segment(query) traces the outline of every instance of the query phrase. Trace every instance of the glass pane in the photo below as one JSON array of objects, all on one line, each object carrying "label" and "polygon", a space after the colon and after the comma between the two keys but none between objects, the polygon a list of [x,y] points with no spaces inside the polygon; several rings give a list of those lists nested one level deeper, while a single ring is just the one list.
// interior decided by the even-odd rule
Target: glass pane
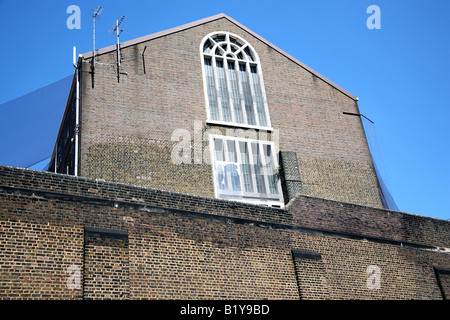
[{"label": "glass pane", "polygon": [[253,56],[249,47],[245,47],[244,52],[245,52],[247,56],[250,61],[254,61],[254,60]]},{"label": "glass pane", "polygon": [[214,138],[215,162],[216,182],[219,196],[230,197],[237,197],[242,198],[241,182],[241,178],[236,151],[235,141],[223,139]]},{"label": "glass pane", "polygon": [[237,162],[237,157],[235,147],[235,141],[231,140],[227,140],[227,161],[232,162]]},{"label": "glass pane", "polygon": [[230,42],[240,47],[242,46],[238,41],[238,40],[232,37],[230,37]]},{"label": "glass pane", "polygon": [[252,143],[253,166],[255,174],[257,187],[257,192],[261,194],[265,194],[266,192],[263,168],[260,156],[260,148],[258,143]]},{"label": "glass pane", "polygon": [[227,190],[228,188],[228,184],[225,172],[225,158],[223,140],[221,139],[214,139],[215,162],[216,164],[216,180],[217,186],[219,190]]},{"label": "glass pane", "polygon": [[223,196],[234,197],[242,197],[242,194],[240,178],[240,174],[238,170],[238,165],[233,163],[219,162],[216,165],[216,175],[217,186],[219,190],[219,195]]},{"label": "glass pane", "polygon": [[236,196],[235,192],[240,192],[241,190],[241,186],[240,177],[237,164],[231,163],[230,165],[230,163],[225,166],[225,170],[227,177],[228,181],[231,181],[231,188],[233,192],[232,194]]},{"label": "glass pane", "polygon": [[229,98],[227,85],[225,75],[223,61],[216,61],[216,68],[218,80],[219,90],[219,94],[221,98],[222,114],[222,119],[220,120],[230,122],[231,120],[231,116]]},{"label": "glass pane", "polygon": [[214,140],[215,160],[220,161],[225,161],[225,159],[223,149],[223,141],[220,139],[214,139]]},{"label": "glass pane", "polygon": [[216,163],[216,178],[217,186],[220,191],[218,192],[222,193],[224,192],[222,191],[227,189],[227,183],[225,174],[224,167],[223,163],[219,162],[220,163]]},{"label": "glass pane", "polygon": [[221,42],[225,41],[226,36],[224,35],[218,35],[214,37],[213,36],[213,40],[217,42]]},{"label": "glass pane", "polygon": [[210,41],[211,40],[207,40],[204,45],[203,50],[204,53],[210,54],[212,47],[213,47]]},{"label": "glass pane", "polygon": [[212,62],[210,58],[205,58],[204,63],[205,61],[205,70],[207,86],[207,91],[210,113],[210,118],[213,120],[219,120],[218,107],[216,89],[212,67]]},{"label": "glass pane", "polygon": [[250,85],[248,75],[246,71],[246,65],[244,64],[240,64],[239,67],[239,72],[241,84],[243,91],[243,99],[245,104],[245,108],[247,115],[247,119],[246,119],[248,124],[254,125],[256,124],[255,117],[253,109],[253,103]]},{"label": "glass pane", "polygon": [[253,192],[253,185],[251,175],[251,171],[249,158],[248,143],[246,142],[239,142],[241,166],[242,178],[243,176],[244,190],[246,192]]},{"label": "glass pane", "polygon": [[253,83],[254,92],[255,96],[255,100],[257,109],[259,124],[261,126],[266,126],[265,108],[264,106],[263,99],[263,95],[261,87],[260,77],[258,73],[257,72],[257,67],[255,66],[251,66],[251,72]]},{"label": "glass pane", "polygon": [[234,111],[235,117],[234,121],[238,123],[243,123],[242,111],[240,97],[239,92],[239,88],[236,71],[235,70],[235,63],[233,62],[228,62],[228,68],[227,70],[231,88],[231,94]]},{"label": "glass pane", "polygon": [[270,194],[278,194],[277,189],[277,179],[276,172],[277,168],[274,167],[272,149],[270,145],[263,145],[264,153],[266,170],[266,174],[268,179],[269,190]]}]

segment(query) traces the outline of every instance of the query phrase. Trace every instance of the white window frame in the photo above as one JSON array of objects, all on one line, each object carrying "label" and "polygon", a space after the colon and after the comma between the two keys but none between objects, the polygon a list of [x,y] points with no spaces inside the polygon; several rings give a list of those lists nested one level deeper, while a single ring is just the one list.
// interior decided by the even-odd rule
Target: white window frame
[{"label": "white window frame", "polygon": [[[200,53],[202,68],[204,88],[204,93],[207,115],[207,123],[221,125],[263,130],[269,131],[273,131],[271,124],[261,66],[259,58],[253,47],[246,41],[237,35],[224,31],[217,31],[211,33],[204,37],[200,44]],[[208,96],[208,85],[205,64],[205,57],[211,60],[211,69],[213,73],[214,82],[219,115],[223,112],[222,102],[221,100],[216,65],[217,61],[223,61],[223,66],[224,74],[226,79],[228,95],[228,103],[231,114],[232,121],[224,121],[223,117],[219,116],[222,120],[211,119],[211,113],[210,102]],[[240,110],[243,118],[247,120],[245,102],[242,98],[244,92],[240,79],[239,65],[245,65],[245,71],[247,75],[252,99],[252,109],[256,124],[245,123],[236,121],[235,111],[234,109],[230,79],[228,72],[228,62],[234,63],[239,90],[240,106]],[[251,67],[256,67],[256,73],[260,83],[259,87],[261,91],[263,112],[265,120],[265,125],[260,125],[258,115],[258,108],[256,100],[255,87],[252,75]],[[209,53],[204,53],[204,44],[209,40],[214,45]],[[216,36],[225,36],[225,41],[217,42],[212,38]],[[221,57],[214,55],[217,48],[224,54]],[[241,46],[236,51],[232,52],[231,47],[237,47],[236,42]],[[253,59],[250,59],[245,50],[249,51]],[[242,59],[237,57],[240,52],[242,55]],[[226,45],[226,51],[221,47]],[[230,39],[233,39],[233,43]]]},{"label": "white window frame", "polygon": [[[209,139],[214,188],[216,198],[235,201],[257,204],[284,208],[284,203],[283,194],[281,186],[281,182],[279,178],[276,179],[275,184],[276,193],[266,197],[262,198],[259,193],[254,191],[257,187],[256,177],[253,166],[255,165],[252,148],[252,144],[259,144],[259,154],[263,172],[265,173],[263,176],[266,195],[270,189],[268,178],[269,179],[270,174],[275,174],[278,168],[278,161],[274,142],[229,136],[210,134]],[[219,163],[232,163],[226,160],[220,161],[216,160],[215,145],[215,139],[220,139],[224,145],[227,145],[226,141],[235,141],[235,150],[237,162],[232,162],[237,165],[240,176],[240,184],[241,194],[237,193],[222,195],[219,189],[217,167]],[[251,171],[250,175],[252,180],[253,192],[245,192],[244,179],[241,169],[242,163],[240,145],[241,142],[248,144],[249,167]],[[264,144],[270,146],[271,152],[271,156],[272,168],[266,168],[266,159],[263,148]],[[228,150],[224,148],[224,155]],[[271,173],[266,171],[271,169]]]}]

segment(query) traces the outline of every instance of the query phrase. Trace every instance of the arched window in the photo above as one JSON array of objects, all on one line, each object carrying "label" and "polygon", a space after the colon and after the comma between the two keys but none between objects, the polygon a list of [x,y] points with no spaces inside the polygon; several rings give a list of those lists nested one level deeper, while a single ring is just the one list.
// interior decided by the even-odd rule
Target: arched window
[{"label": "arched window", "polygon": [[262,74],[258,56],[250,44],[238,36],[227,32],[215,32],[206,36],[201,43],[201,50],[208,117],[208,122],[232,124],[241,126],[267,129],[271,127],[268,111]]}]

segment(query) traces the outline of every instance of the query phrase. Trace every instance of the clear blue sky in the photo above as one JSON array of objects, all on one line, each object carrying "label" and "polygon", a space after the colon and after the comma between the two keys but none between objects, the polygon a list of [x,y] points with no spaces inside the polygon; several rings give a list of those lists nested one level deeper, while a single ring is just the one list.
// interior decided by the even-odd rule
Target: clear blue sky
[{"label": "clear blue sky", "polygon": [[[401,211],[443,219],[450,219],[450,211],[446,202],[450,197],[450,134],[448,130],[450,122],[450,0],[371,0],[243,1],[134,1],[50,0],[34,1],[0,0],[0,37],[2,41],[0,53],[0,105],[73,74],[72,49],[76,45],[79,54],[92,51],[92,23],[91,12],[99,5],[104,8],[96,27],[97,49],[114,44],[116,39],[108,31],[120,16],[126,16],[120,41],[125,41],[211,16],[223,12],[358,97],[360,112],[375,122],[378,143],[393,196]],[[69,5],[77,5],[81,10],[81,29],[67,29],[66,22],[70,15],[65,11]],[[368,30],[366,22],[370,15],[366,11],[370,5],[377,5],[381,10],[381,29]],[[1,135],[0,139],[15,139]],[[27,126],[19,121],[17,125]]]}]

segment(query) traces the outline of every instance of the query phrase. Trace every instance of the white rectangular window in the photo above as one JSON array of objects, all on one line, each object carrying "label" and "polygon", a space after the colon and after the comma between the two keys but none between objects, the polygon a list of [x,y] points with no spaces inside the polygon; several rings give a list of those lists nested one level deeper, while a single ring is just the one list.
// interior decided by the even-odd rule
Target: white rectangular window
[{"label": "white rectangular window", "polygon": [[278,176],[278,164],[275,154],[274,146],[273,142],[239,138],[227,136],[211,135],[210,140],[215,191],[216,197],[260,204],[264,204],[283,207],[283,199],[280,180]]}]

